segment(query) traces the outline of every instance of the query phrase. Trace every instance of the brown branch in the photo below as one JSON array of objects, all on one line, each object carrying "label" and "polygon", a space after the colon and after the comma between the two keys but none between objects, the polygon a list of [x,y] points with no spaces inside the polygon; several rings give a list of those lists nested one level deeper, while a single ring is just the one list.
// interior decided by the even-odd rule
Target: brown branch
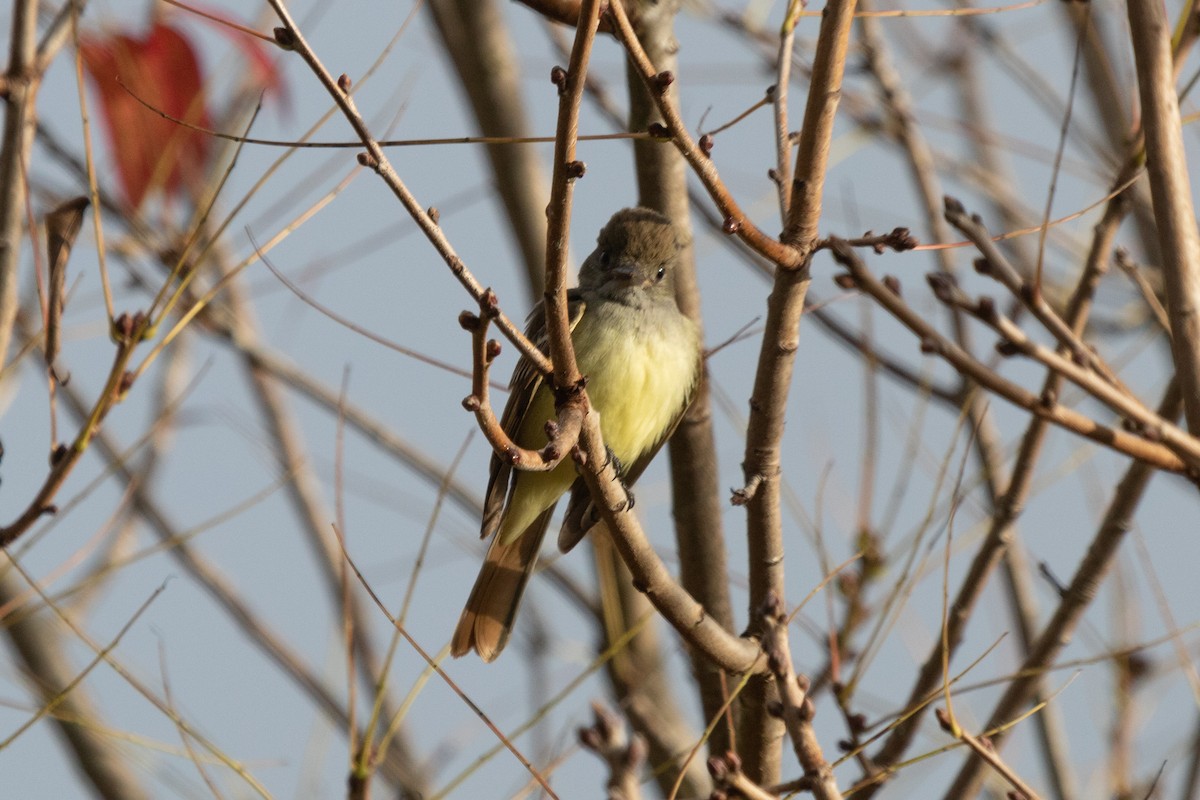
[{"label": "brown branch", "polygon": [[1128,251],[1122,247],[1115,249],[1114,258],[1117,265],[1129,278],[1138,290],[1153,319],[1164,332],[1170,333],[1170,322],[1165,308],[1162,303],[1156,290],[1137,263],[1131,258]]},{"label": "brown branch", "polygon": [[777,795],[764,789],[745,774],[742,760],[736,753],[728,752],[720,756],[711,757],[707,762],[708,770],[720,792],[714,797],[729,797],[730,795],[748,800],[778,800]]},{"label": "brown branch", "polygon": [[1032,340],[1019,326],[998,311],[990,297],[974,301],[958,288],[950,276],[934,273],[928,276],[934,295],[941,301],[968,313],[993,328],[1001,337],[1001,348],[1026,355],[1066,378],[1118,413],[1127,417],[1145,438],[1164,442],[1195,470],[1200,468],[1200,441],[1148,409],[1136,398],[1121,391],[1095,373],[1084,368],[1071,359]]},{"label": "brown branch", "polygon": [[495,415],[490,399],[489,368],[501,349],[498,342],[486,338],[491,311],[496,308],[494,294],[488,290],[482,303],[479,316],[464,311],[459,318],[460,325],[471,334],[473,355],[472,394],[463,400],[463,406],[474,414],[480,428],[496,453],[513,466],[524,471],[549,471],[555,468],[577,443],[584,410],[579,404],[568,404],[561,409],[556,421],[547,421],[548,443],[539,450],[529,450],[518,445],[505,431]]},{"label": "brown branch", "polygon": [[[559,88],[559,103],[549,205],[546,209],[547,227],[546,235],[544,309],[549,350],[554,370],[554,386],[561,391],[583,387],[570,334],[570,315],[566,292],[568,245],[574,181],[584,175],[586,166],[575,158],[580,108],[585,87],[587,69],[600,12],[600,0],[583,0],[574,42],[566,71],[552,72],[551,79]],[[581,411],[586,414],[587,402],[583,391],[572,391],[567,400],[582,404]]]},{"label": "brown branch", "polygon": [[1183,398],[1187,428],[1195,435],[1200,435],[1200,232],[1197,228],[1188,167],[1183,143],[1171,48],[1171,27],[1162,4],[1151,2],[1130,2],[1127,7],[1144,125],[1147,168],[1157,229],[1171,331],[1171,348]]},{"label": "brown branch", "polygon": [[127,367],[145,322],[144,316],[140,312],[132,318],[123,313],[115,322],[113,333],[117,340],[113,365],[96,402],[72,443],[58,445],[51,454],[50,469],[40,488],[25,509],[12,523],[0,529],[0,548],[8,546],[29,529],[39,518],[56,510],[53,500],[82,456],[99,426],[114,406],[123,401],[131,385]]},{"label": "brown branch", "polygon": [[1016,792],[1024,800],[1040,800],[1040,796],[1029,787],[1000,757],[988,740],[972,735],[955,723],[945,709],[940,708],[935,711],[935,715],[942,729],[963,743],[983,761],[990,765]]},{"label": "brown branch", "polygon": [[[393,193],[446,263],[454,276],[478,303],[484,299],[485,288],[478,282],[465,263],[457,254],[437,222],[417,200],[398,175],[357,109],[349,92],[348,78],[335,79],[324,66],[309,45],[282,0],[268,0],[283,25],[275,30],[276,41],[285,49],[296,52],[307,64],[328,92],[364,145],[366,152],[358,154],[360,163],[376,172]],[[494,322],[504,334],[543,375],[551,372],[550,362],[523,334],[520,328],[501,312],[497,312]]]},{"label": "brown branch", "polygon": [[578,729],[578,738],[583,748],[594,753],[604,761],[610,771],[606,785],[608,800],[640,800],[641,795],[639,774],[645,763],[647,754],[646,741],[637,735],[627,736],[624,726],[619,717],[598,702],[592,702],[594,721],[591,726]]},{"label": "brown branch", "polygon": [[[799,336],[799,328],[810,278],[809,269],[817,235],[826,170],[856,3],[852,0],[829,3],[821,19],[791,191],[791,201],[781,240],[801,258],[793,265],[776,259],[774,286],[767,304],[767,314],[751,397],[743,469],[747,490],[757,482],[757,488],[742,495],[747,511],[750,631],[759,630],[757,615],[769,596],[785,597],[781,502],[781,446]],[[771,692],[763,681],[747,687],[749,693],[738,737],[748,776],[757,783],[773,784],[779,781],[779,740],[782,736],[782,724],[766,713]]]},{"label": "brown branch", "polygon": [[1037,284],[1025,280],[1000,251],[983,222],[976,216],[968,215],[962,204],[954,198],[945,197],[945,218],[975,244],[984,259],[976,263],[976,271],[998,281],[1022,303],[1072,357],[1076,361],[1089,367],[1111,384],[1125,391],[1125,388],[1098,355],[1094,353],[1046,301]]},{"label": "brown branch", "polygon": [[777,259],[772,259],[782,268],[806,266],[817,237],[825,175],[836,115],[842,91],[842,81],[856,5],[853,0],[829,4],[822,13],[808,96],[798,145],[791,203],[781,239],[786,244],[795,247],[800,257],[797,264],[789,264]]},{"label": "brown branch", "polygon": [[799,269],[804,259],[797,249],[767,236],[750,221],[724,185],[709,154],[692,139],[675,104],[664,90],[675,79],[671,73],[658,71],[638,41],[636,32],[620,0],[611,0],[607,19],[612,21],[614,35],[626,49],[638,73],[657,103],[666,128],[655,128],[664,139],[669,137],[702,182],[725,218],[724,229],[727,234],[736,234],[752,248],[773,262],[790,269]]},{"label": "brown branch", "polygon": [[1101,424],[1054,401],[1052,396],[1042,397],[1036,396],[1025,388],[1003,378],[944,337],[920,315],[871,274],[854,251],[835,242],[833,250],[836,259],[849,270],[859,288],[873,297],[919,338],[923,351],[941,357],[957,370],[993,393],[1057,425],[1158,468],[1183,473],[1187,466],[1174,452],[1162,445]]},{"label": "brown branch", "polygon": [[798,760],[804,770],[809,788],[816,800],[841,800],[843,795],[838,786],[831,766],[824,756],[812,724],[816,709],[807,694],[808,678],[795,674],[787,632],[788,617],[781,599],[772,593],[761,611],[761,622],[763,629],[762,647],[779,691],[780,702],[777,711],[787,730]]},{"label": "brown branch", "polygon": [[6,361],[18,304],[20,247],[25,216],[28,166],[36,118],[35,99],[40,83],[40,73],[35,71],[38,0],[13,0],[8,67],[4,73],[5,89],[2,95],[5,117],[0,149],[0,366]]},{"label": "brown branch", "polygon": [[[488,137],[523,138],[531,135],[521,89],[521,69],[497,0],[431,0],[428,5],[446,52],[459,76],[459,85],[469,102],[480,130]],[[543,292],[547,197],[543,172],[535,148],[489,144],[487,151],[494,177],[493,187],[501,200],[512,232],[521,251],[531,296],[534,300]]]},{"label": "brown branch", "polygon": [[800,0],[790,0],[780,32],[778,49],[775,62],[776,82],[769,92],[773,107],[776,160],[776,166],[768,173],[777,188],[780,219],[786,222],[791,207],[792,193],[791,135],[788,116],[788,93],[790,85],[795,37],[795,27],[805,4]]},{"label": "brown branch", "polygon": [[[1008,682],[1003,695],[994,708],[985,729],[996,729],[1013,717],[1029,700],[1037,686],[1041,675],[1068,643],[1084,612],[1094,599],[1104,578],[1111,568],[1120,545],[1131,528],[1133,517],[1150,479],[1155,473],[1150,464],[1135,460],[1117,486],[1101,524],[1075,574],[1063,593],[1061,602],[1033,645],[1015,678]],[[982,762],[973,757],[963,766],[945,797],[949,800],[974,796],[981,778]],[[1157,411],[1164,419],[1178,416],[1182,407],[1179,384],[1173,379]],[[991,736],[997,748],[1005,735],[1002,730]]]},{"label": "brown branch", "polygon": [[[897,227],[885,234],[876,234],[869,231],[858,237],[853,237],[841,240],[847,245],[853,247],[864,247],[872,249],[876,254],[881,254],[887,250],[895,252],[905,252],[919,246],[920,242],[914,237],[909,229],[904,227]],[[822,239],[817,242],[814,249],[823,249],[829,247],[829,239]],[[938,249],[937,253],[946,252]]]},{"label": "brown branch", "polygon": [[[594,497],[607,530],[632,576],[633,584],[676,629],[687,643],[703,652],[705,656],[724,670],[737,673],[760,672],[766,669],[765,659],[761,658],[756,640],[733,635],[707,614],[704,608],[676,582],[647,538],[636,516],[627,507],[625,492],[620,488],[614,463],[605,460],[598,420],[595,415],[587,415],[580,438],[582,447],[575,455],[587,463],[581,467],[581,473]],[[589,453],[600,453],[598,470],[589,460]]]}]

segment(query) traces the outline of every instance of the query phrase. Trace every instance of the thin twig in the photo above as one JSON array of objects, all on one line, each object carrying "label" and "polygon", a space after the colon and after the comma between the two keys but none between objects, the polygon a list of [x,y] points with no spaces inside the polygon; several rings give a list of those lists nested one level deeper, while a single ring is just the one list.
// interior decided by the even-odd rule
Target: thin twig
[{"label": "thin twig", "polygon": [[1035,792],[1002,760],[989,741],[984,740],[969,733],[955,722],[945,710],[937,709],[935,715],[943,729],[964,743],[981,759],[987,763],[1011,786],[1018,792],[1022,800],[1040,800],[1040,796]]},{"label": "thin twig", "polygon": [[[1037,686],[1041,672],[1051,664],[1067,643],[1084,612],[1095,598],[1104,577],[1110,570],[1120,545],[1131,526],[1131,520],[1155,471],[1145,462],[1134,461],[1117,486],[1101,523],[1073,577],[1064,591],[1061,602],[1031,648],[1017,676],[1007,684],[984,729],[991,730],[1001,726],[1026,704]],[[982,761],[972,757],[960,771],[945,797],[956,798],[973,796],[981,779]],[[1173,379],[1160,404],[1158,413],[1165,418],[1177,417],[1182,407],[1179,385]],[[1004,732],[998,732],[991,737],[998,748]]]},{"label": "thin twig", "polygon": [[[458,255],[433,217],[416,199],[401,180],[353,102],[349,91],[349,81],[334,79],[309,45],[282,0],[268,0],[284,26],[276,30],[276,40],[299,55],[330,94],[364,145],[366,152],[359,155],[359,162],[378,173],[446,263],[454,276],[478,303],[483,299],[485,290]],[[499,310],[494,322],[542,374],[550,374],[551,363],[523,334],[520,328]]]},{"label": "thin twig", "polygon": [[923,351],[940,356],[958,370],[967,374],[988,390],[1021,407],[1060,426],[1159,468],[1175,472],[1184,472],[1186,467],[1183,461],[1165,446],[1099,423],[1055,401],[1048,403],[1025,388],[1003,378],[949,341],[867,270],[853,250],[835,245],[833,250],[837,260],[849,269],[858,286],[871,295],[919,338]]}]

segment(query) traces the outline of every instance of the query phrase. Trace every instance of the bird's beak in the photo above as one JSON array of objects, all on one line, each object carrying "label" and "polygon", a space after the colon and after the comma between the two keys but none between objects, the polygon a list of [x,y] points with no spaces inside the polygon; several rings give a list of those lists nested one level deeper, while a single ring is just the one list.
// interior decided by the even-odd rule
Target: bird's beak
[{"label": "bird's beak", "polygon": [[631,282],[638,273],[634,265],[626,263],[620,263],[609,271],[610,279]]}]

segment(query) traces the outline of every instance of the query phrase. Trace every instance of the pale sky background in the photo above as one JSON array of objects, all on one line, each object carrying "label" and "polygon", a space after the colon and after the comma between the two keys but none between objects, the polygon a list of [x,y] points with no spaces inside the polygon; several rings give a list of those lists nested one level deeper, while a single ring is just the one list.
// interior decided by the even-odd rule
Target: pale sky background
[{"label": "pale sky background", "polygon": [[[94,638],[107,643],[155,588],[167,588],[115,650],[120,661],[159,691],[165,674],[179,711],[279,797],[324,798],[344,793],[346,742],[169,557],[158,553],[122,569],[81,619]],[[326,305],[380,335],[462,367],[469,364],[470,342],[456,315],[473,304],[379,179],[364,171],[335,201],[271,253],[271,261]],[[475,425],[460,405],[469,381],[405,358],[337,325],[290,295],[261,264],[248,272],[265,341],[333,388],[347,376],[349,398],[438,462],[448,465]],[[222,344],[200,335],[189,344],[179,431],[154,480],[156,494],[180,529],[195,527],[278,482],[278,474],[240,366]],[[863,434],[863,366],[808,319],[804,322],[785,442],[785,481],[838,562],[852,554]],[[280,492],[201,533],[192,541],[331,685],[345,692],[340,635],[323,584],[285,495]],[[1191,485],[1160,475],[1152,483],[1120,560],[1118,578],[1129,590],[1119,603],[1110,581],[1063,660],[1160,637],[1168,627],[1153,604],[1148,568],[1165,589],[1178,627],[1200,620],[1194,573],[1200,561],[1200,511]],[[594,655],[590,629],[549,580],[535,578],[509,651],[493,666],[469,659],[445,663],[446,670],[503,730],[510,730],[587,668]],[[468,265],[515,319],[528,311],[521,270],[477,145],[391,150],[392,163],[422,204],[439,206],[443,228]],[[398,608],[435,498],[433,489],[357,433],[345,437],[345,515],[349,550],[389,607]],[[897,560],[933,502],[945,504],[953,478],[933,496],[942,459],[958,466],[964,442],[952,414],[883,379],[881,387],[881,437],[874,518]],[[1031,557],[1068,581],[1127,460],[1054,431],[1039,465],[1038,488],[1019,526]],[[379,132],[403,104],[396,137],[452,137],[476,132],[423,10],[356,102]],[[834,147],[821,231],[845,235],[909,225],[922,241],[928,238],[899,152],[856,129],[843,114]],[[750,44],[713,18],[744,6],[722,1],[711,15],[692,5],[680,17],[682,114],[690,127],[712,127],[752,105],[774,79]],[[208,796],[171,723],[104,665],[85,682],[154,797]],[[409,618],[410,633],[431,653],[445,645],[478,568],[477,517],[448,502],[438,521]],[[63,512],[14,551],[54,592],[70,588],[81,573],[59,568],[104,535],[122,490],[110,479],[89,491],[103,459],[88,453],[58,498]],[[899,707],[937,632],[943,516],[924,544],[929,570],[866,676],[858,703],[872,720]],[[230,227],[227,243],[240,257],[252,250],[245,228],[260,242],[342,180],[354,164],[354,150],[297,152]],[[3,392],[0,516],[9,521],[44,478],[47,425],[43,378],[29,366]],[[294,4],[313,46],[334,74],[362,75],[407,15],[411,3]],[[1197,707],[1164,645],[1149,654],[1166,675],[1144,687],[1136,759],[1142,777],[1167,761],[1167,796],[1175,796]],[[1037,157],[1008,154],[1024,202],[1041,211],[1061,119],[1045,112],[995,60],[984,60],[996,129],[1038,149]],[[961,115],[952,92],[925,56],[955,32],[948,20],[925,18],[884,24],[932,140],[946,157],[967,158],[958,131],[932,123]],[[441,788],[494,742],[494,737],[436,677],[421,691],[410,716],[414,740]],[[698,269],[710,347],[762,315],[769,286],[697,219]],[[73,256],[65,354],[74,385],[93,396],[110,362],[90,222]],[[766,232],[780,228],[767,168],[773,164],[771,111],[764,108],[718,139],[712,157],[735,195]],[[580,143],[588,175],[576,184],[572,256],[582,259],[611,211],[636,201],[627,142]],[[1060,98],[1068,92],[1073,44],[1054,3],[984,19]],[[86,796],[50,726],[44,720],[0,754],[5,796],[38,798]],[[1111,669],[1091,665],[1059,695],[1082,788],[1099,778],[1111,714]],[[733,411],[715,410],[723,488],[741,484],[742,422],[760,339],[757,335],[715,354],[709,367]],[[519,49],[532,127],[552,134],[556,99],[548,71],[559,61],[535,15],[516,3],[501,3]],[[290,106],[268,100],[254,135],[294,139],[327,109],[330,100],[299,58],[282,56]],[[606,682],[593,676],[516,744],[539,765],[552,760],[590,719],[589,700],[606,695]],[[1107,339],[1106,353],[1148,403],[1157,403],[1169,354],[1139,333]],[[1053,209],[1056,217],[1102,199],[1110,172],[1093,153],[1072,142]],[[38,105],[46,126],[75,148],[82,142],[73,67],[61,57],[47,76]],[[336,419],[290,393],[333,520]],[[637,509],[665,561],[675,560],[665,458],[639,483]],[[946,380],[949,370],[919,356],[913,336],[855,298],[834,306],[844,321],[869,321],[884,348]],[[822,578],[810,526],[788,512],[788,600],[798,603]],[[961,669],[1012,627],[996,576],[954,664]],[[502,751],[459,788],[453,797],[509,797],[528,780],[520,763]],[[930,253],[869,257],[873,270],[900,276],[911,303],[945,322],[923,287]],[[157,367],[110,416],[103,429],[129,447],[147,427]],[[0,738],[15,730],[34,709],[10,650],[0,655]],[[960,762],[953,754],[907,768],[884,797],[937,796]],[[178,24],[199,36],[205,67],[225,87],[243,67],[232,48],[206,25],[177,14]],[[598,797],[605,778],[598,758],[576,752],[553,778],[563,797]],[[820,668],[827,607],[819,596],[792,637],[798,671]],[[1047,255],[1052,275],[1072,274],[1097,214],[1065,225]],[[738,626],[745,624],[743,512],[731,506],[724,512]],[[280,151],[247,146],[225,192],[223,214],[257,181]],[[954,519],[953,588],[982,529],[976,493]],[[146,2],[89,3],[86,27],[141,28]],[[48,205],[44,192],[79,193],[36,146],[32,173],[39,215]],[[624,104],[623,56],[614,41],[600,40],[591,67]],[[480,496],[486,479],[487,444],[476,434],[457,475]],[[1016,663],[1011,635],[974,672],[968,683],[1003,677]],[[397,699],[414,683],[424,663],[402,642],[392,672]],[[981,725],[996,695],[995,689],[963,695],[954,707],[965,721]],[[1040,785],[1031,729],[1019,732],[1006,754]],[[844,731],[835,709],[821,702],[816,727],[831,758]],[[1010,449],[1025,428],[1026,415],[996,399],[997,420]],[[551,642],[541,674],[526,670],[529,636],[543,625]],[[112,260],[118,312],[147,304]],[[1114,275],[1101,290],[1104,311],[1133,302],[1127,281]],[[814,265],[814,298],[834,298],[831,259],[821,254]],[[219,3],[265,32],[273,25],[263,4]],[[942,174],[946,190],[985,214],[988,208],[952,174]],[[1096,0],[1092,11],[1122,32],[1124,5]],[[1008,376],[1037,386],[1042,372],[1016,360],[1003,366]],[[213,766],[227,797],[252,796],[236,776]],[[798,51],[808,63],[817,23],[810,17],[800,25]],[[560,563],[583,582],[591,579],[583,548]],[[945,743],[931,719],[910,756]],[[911,480],[893,518],[880,519],[900,479]],[[904,449],[913,424],[923,424],[919,457],[908,461]],[[608,132],[609,124],[585,104],[582,131]],[[336,116],[317,138],[349,140],[349,127]],[[1094,110],[1080,101],[1073,126],[1096,132]],[[847,85],[860,101],[875,97],[857,70]],[[676,638],[665,635],[682,680],[687,667]],[[494,375],[505,380],[516,358],[507,346]],[[998,296],[999,288],[967,273],[968,288]],[[799,124],[804,91],[793,86],[793,119]],[[1054,604],[1052,588],[1039,583],[1042,613]],[[113,177],[97,132],[102,181]],[[1127,613],[1128,638],[1120,639],[1111,622]],[[155,538],[141,530],[130,549],[147,548]],[[846,786],[860,774],[848,764],[837,773]],[[80,644],[71,653],[80,669],[91,654]],[[1067,685],[1073,670],[1054,673],[1050,687]],[[699,706],[681,696],[699,730]],[[1112,416],[1087,403],[1083,409],[1106,422]],[[976,330],[983,354],[995,337]],[[962,484],[979,478],[971,458]],[[958,265],[969,273],[971,254],[963,249]],[[787,753],[784,777],[800,775]],[[772,30],[784,4],[768,8]],[[383,642],[387,621],[373,611]],[[1196,635],[1183,637],[1195,659]]]}]

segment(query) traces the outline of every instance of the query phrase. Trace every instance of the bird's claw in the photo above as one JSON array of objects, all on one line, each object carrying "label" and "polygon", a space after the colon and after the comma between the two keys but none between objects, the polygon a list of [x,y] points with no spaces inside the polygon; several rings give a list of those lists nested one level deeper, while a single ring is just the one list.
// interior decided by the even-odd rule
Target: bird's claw
[{"label": "bird's claw", "polygon": [[615,475],[614,480],[618,480],[624,471],[624,467],[621,461],[610,447],[606,447],[606,458],[602,467],[606,467],[610,464],[614,465]]},{"label": "bird's claw", "polygon": [[621,507],[613,510],[620,511],[630,510],[634,507],[636,500],[628,485],[625,482],[623,477],[624,471],[624,466],[612,449],[606,446],[606,459],[603,466],[607,467],[610,463],[614,468],[614,475],[612,480],[619,482],[622,489],[625,495],[625,500]]}]

